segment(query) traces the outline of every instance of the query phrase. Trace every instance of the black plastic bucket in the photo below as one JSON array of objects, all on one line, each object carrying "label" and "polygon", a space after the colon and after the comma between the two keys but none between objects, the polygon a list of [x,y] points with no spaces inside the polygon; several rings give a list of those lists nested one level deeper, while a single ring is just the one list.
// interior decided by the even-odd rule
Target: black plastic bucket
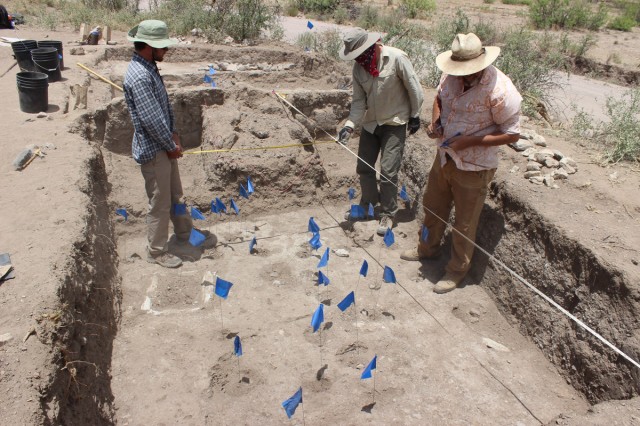
[{"label": "black plastic bucket", "polygon": [[61,70],[64,69],[63,50],[63,43],[60,41],[49,40],[46,40],[42,41],[38,41],[37,43],[37,47],[40,48],[49,47],[53,47],[57,49],[59,59],[60,67]]},{"label": "black plastic bucket", "polygon": [[31,54],[31,50],[36,49],[37,47],[37,42],[34,40],[22,40],[11,43],[14,54],[14,56],[18,63],[19,68],[23,71],[35,71],[35,66],[32,60]]},{"label": "black plastic bucket", "polygon": [[49,76],[49,82],[55,82],[61,80],[62,77],[59,63],[59,59],[57,49],[53,47],[48,47],[44,48],[38,48],[31,51],[32,60],[35,66],[35,71],[45,73]]},{"label": "black plastic bucket", "polygon": [[48,74],[37,72],[19,72],[16,76],[20,107],[21,111],[28,113],[33,113],[46,112],[48,108]]}]

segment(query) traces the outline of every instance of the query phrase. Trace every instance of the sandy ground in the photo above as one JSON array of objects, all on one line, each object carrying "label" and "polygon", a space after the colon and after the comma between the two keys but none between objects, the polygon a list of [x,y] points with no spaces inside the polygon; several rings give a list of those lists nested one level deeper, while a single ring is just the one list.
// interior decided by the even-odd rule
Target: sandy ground
[{"label": "sandy ground", "polygon": [[[267,212],[262,204],[251,216],[223,220],[209,218],[201,225],[218,235],[221,246],[196,256],[179,270],[166,270],[142,261],[144,224],[139,214],[126,223],[115,217],[123,294],[121,323],[113,348],[110,391],[115,409],[112,420],[124,424],[283,424],[288,422],[279,404],[301,386],[304,390],[304,421],[300,410],[291,423],[390,424],[537,424],[555,421],[576,424],[636,424],[638,401],[604,403],[587,413],[588,401],[564,380],[534,344],[504,319],[483,287],[472,283],[441,298],[430,291],[437,272],[427,273],[398,259],[400,251],[412,246],[416,222],[402,221],[395,230],[396,244],[388,249],[374,235],[373,222],[357,224],[353,230],[340,227],[341,217],[349,203],[342,190],[353,183],[353,160],[335,145],[317,149],[329,177],[323,192],[342,191],[310,207],[292,206],[289,211]],[[0,409],[3,424],[41,424],[43,411],[54,419],[57,407],[41,402],[50,375],[51,349],[45,336],[34,336],[22,342],[38,318],[57,312],[56,292],[73,248],[83,230],[87,196],[79,190],[87,179],[87,161],[94,149],[78,136],[65,131],[81,111],[64,112],[71,84],[84,82],[85,73],[70,64],[89,58],[68,56],[63,81],[49,86],[49,118],[37,118],[19,111],[14,69],[0,79],[1,114],[11,136],[0,139],[5,161],[1,162],[0,252],[10,252],[18,278],[0,284],[0,335],[8,333],[13,337],[0,345]],[[538,201],[542,212],[634,277],[636,285],[640,207],[634,194],[640,187],[636,169],[624,165],[602,168],[594,164],[595,150],[565,142],[551,132],[545,133],[552,145],[578,158],[581,169],[576,177],[556,191],[532,185],[508,172],[514,164],[524,166],[523,159],[507,151],[499,175],[532,201]],[[129,157],[104,153],[120,175],[113,183],[111,206],[129,203],[133,212],[145,211],[140,174]],[[319,254],[309,251],[306,224],[310,216],[317,217],[325,247],[346,249],[350,256],[343,259],[332,254],[327,273],[332,284],[320,290],[313,281]],[[572,78],[566,91],[584,108],[624,88],[581,78]],[[193,157],[180,160],[186,192],[205,199],[207,176]],[[14,171],[10,162],[26,145],[52,143],[56,146],[22,172]],[[228,300],[208,299],[212,288],[200,285],[207,270],[234,283]],[[72,41],[77,35],[67,32],[46,33],[25,26],[18,35],[27,38]],[[94,80],[90,94],[90,109],[110,100],[112,92]],[[320,301],[326,301],[325,322],[320,333],[311,333],[309,319]],[[361,381],[358,375],[374,354],[378,354],[374,406],[373,380]],[[350,291],[355,289],[357,306],[342,314],[335,306]],[[270,187],[262,181],[253,199],[240,205],[249,212]],[[398,284],[381,283],[381,266],[393,267]],[[232,353],[234,335],[242,338],[244,355],[237,360]],[[370,275],[363,279],[356,275],[363,260],[369,261]],[[7,47],[0,48],[3,68],[11,63]],[[256,236],[258,254],[248,253],[248,241]],[[141,310],[148,296],[154,312]],[[87,48],[89,57],[106,47]],[[325,83],[306,81],[309,87],[320,87]],[[415,136],[410,143],[428,143]],[[124,33],[113,37],[125,44]],[[295,23],[303,31],[306,20]],[[442,261],[432,268],[441,272]]]}]

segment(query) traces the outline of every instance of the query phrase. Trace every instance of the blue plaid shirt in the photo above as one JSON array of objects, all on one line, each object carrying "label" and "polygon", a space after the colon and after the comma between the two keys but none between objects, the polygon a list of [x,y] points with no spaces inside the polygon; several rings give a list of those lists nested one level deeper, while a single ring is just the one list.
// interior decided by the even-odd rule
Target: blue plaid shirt
[{"label": "blue plaid shirt", "polygon": [[135,52],[128,67],[123,84],[125,98],[135,130],[132,145],[132,153],[135,160],[141,165],[153,160],[159,151],[171,151],[177,148],[171,137],[174,130],[174,117],[166,89],[155,63],[148,61]]}]

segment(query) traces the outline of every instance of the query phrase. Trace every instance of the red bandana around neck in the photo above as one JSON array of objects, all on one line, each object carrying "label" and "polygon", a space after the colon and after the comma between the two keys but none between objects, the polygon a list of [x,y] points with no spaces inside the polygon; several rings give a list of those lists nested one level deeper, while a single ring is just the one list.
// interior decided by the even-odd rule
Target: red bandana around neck
[{"label": "red bandana around neck", "polygon": [[378,77],[379,73],[377,66],[377,62],[376,45],[374,44],[366,50],[359,56],[355,59],[357,63],[361,65],[364,69],[374,77]]}]

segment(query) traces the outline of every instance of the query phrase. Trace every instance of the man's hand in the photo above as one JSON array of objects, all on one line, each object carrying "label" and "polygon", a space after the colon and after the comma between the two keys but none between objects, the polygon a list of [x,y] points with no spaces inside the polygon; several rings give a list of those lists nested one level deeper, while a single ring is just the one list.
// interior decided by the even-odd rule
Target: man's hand
[{"label": "man's hand", "polygon": [[461,136],[456,136],[451,138],[447,146],[449,148],[456,152],[477,145],[479,137],[459,135]]},{"label": "man's hand", "polygon": [[415,133],[419,130],[421,124],[420,119],[419,117],[410,117],[408,123],[407,128],[410,135],[414,134]]},{"label": "man's hand", "polygon": [[176,148],[172,151],[167,151],[167,156],[171,159],[177,159],[182,157],[183,155],[182,153],[183,151],[180,138],[178,134],[173,132],[172,137],[174,144],[175,142]]},{"label": "man's hand", "polygon": [[430,123],[427,127],[427,136],[432,139],[435,139],[443,136],[443,129],[439,121],[435,122],[437,123]]},{"label": "man's hand", "polygon": [[339,131],[338,136],[338,142],[342,144],[342,145],[346,145],[353,132],[353,128],[349,127],[350,126],[345,126]]}]

